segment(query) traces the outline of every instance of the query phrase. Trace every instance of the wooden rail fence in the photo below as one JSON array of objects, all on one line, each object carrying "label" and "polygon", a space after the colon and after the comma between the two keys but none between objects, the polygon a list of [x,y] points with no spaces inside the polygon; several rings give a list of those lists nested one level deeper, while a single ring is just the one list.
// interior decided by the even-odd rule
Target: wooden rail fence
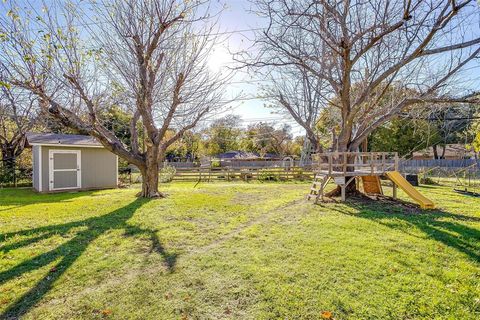
[{"label": "wooden rail fence", "polygon": [[237,180],[249,181],[253,180],[268,181],[308,180],[312,180],[314,175],[311,168],[305,167],[252,167],[247,167],[233,168],[223,167],[203,168],[199,167],[189,168],[176,168],[176,174],[173,179],[175,181],[201,181],[205,182],[212,181],[233,181]]}]

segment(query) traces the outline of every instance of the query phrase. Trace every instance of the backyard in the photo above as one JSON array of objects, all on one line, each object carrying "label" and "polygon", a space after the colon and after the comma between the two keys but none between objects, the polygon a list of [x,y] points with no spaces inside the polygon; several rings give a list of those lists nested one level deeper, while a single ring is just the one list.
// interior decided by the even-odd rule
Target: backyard
[{"label": "backyard", "polygon": [[[79,318],[150,319],[274,319],[422,319],[479,319],[480,313],[480,199],[456,194],[449,187],[425,186],[418,189],[436,202],[438,210],[421,211],[408,204],[351,199],[345,203],[331,202],[316,206],[304,199],[310,183],[246,183],[242,182],[199,184],[178,182],[161,186],[168,198],[150,200],[137,198],[138,188],[40,195],[28,189],[0,189],[0,318],[51,319]],[[405,194],[398,195],[406,201]]]}]

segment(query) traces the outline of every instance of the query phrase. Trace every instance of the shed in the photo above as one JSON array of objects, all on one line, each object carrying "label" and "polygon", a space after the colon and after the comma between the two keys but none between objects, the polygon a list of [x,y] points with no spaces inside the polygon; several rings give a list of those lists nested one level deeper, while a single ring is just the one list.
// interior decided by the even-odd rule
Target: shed
[{"label": "shed", "polygon": [[102,146],[96,139],[89,136],[65,134],[41,133],[29,133],[27,136],[27,146],[32,147],[33,177],[33,186],[36,191],[41,192],[49,192],[96,189],[116,188],[118,183],[118,157]]}]

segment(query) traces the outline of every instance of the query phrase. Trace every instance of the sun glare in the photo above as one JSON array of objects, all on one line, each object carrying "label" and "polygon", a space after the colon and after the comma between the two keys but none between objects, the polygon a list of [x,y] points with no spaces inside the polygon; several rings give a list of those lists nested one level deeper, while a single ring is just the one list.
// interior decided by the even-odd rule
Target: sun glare
[{"label": "sun glare", "polygon": [[227,67],[229,64],[233,63],[232,55],[231,54],[225,46],[217,46],[213,48],[213,49],[208,60],[208,64],[209,68],[213,71],[219,71],[223,68]]}]

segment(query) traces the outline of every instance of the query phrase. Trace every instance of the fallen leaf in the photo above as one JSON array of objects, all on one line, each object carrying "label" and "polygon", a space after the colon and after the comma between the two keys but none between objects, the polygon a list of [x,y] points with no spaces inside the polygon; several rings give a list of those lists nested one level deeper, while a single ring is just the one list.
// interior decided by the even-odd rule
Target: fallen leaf
[{"label": "fallen leaf", "polygon": [[101,314],[104,316],[108,316],[112,314],[112,310],[108,309],[105,309],[101,311]]},{"label": "fallen leaf", "polygon": [[322,311],[321,314],[322,319],[333,319],[332,314],[330,311]]}]

